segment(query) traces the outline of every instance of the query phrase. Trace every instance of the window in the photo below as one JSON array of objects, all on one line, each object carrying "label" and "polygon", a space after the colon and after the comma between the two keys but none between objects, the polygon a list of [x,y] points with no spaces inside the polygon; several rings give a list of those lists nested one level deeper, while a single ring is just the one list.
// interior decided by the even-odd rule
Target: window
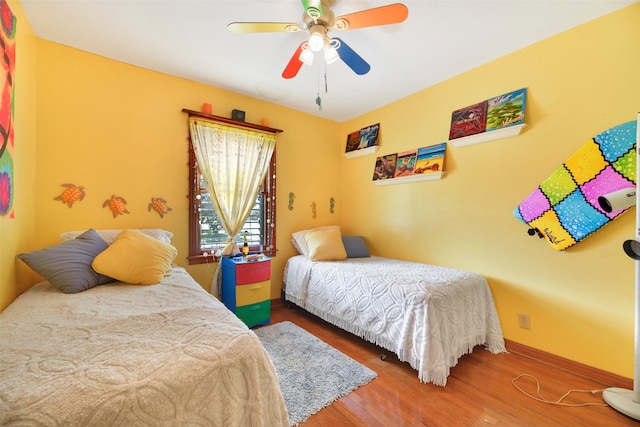
[{"label": "window", "polygon": [[[211,256],[217,249],[222,249],[228,236],[218,219],[208,191],[198,168],[197,162],[191,143],[189,146],[189,264],[201,264],[211,260]],[[246,230],[251,253],[259,250],[262,244],[264,255],[273,256],[276,252],[275,202],[276,176],[275,149],[270,162],[269,168],[254,206],[241,232],[236,238],[237,245],[242,246],[244,234]]]}]

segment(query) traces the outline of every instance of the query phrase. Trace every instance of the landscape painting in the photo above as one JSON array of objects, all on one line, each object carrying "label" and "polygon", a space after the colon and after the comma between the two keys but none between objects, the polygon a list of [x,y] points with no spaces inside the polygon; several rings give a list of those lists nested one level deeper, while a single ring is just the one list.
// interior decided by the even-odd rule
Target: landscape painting
[{"label": "landscape painting", "polygon": [[517,90],[492,98],[487,101],[487,108],[486,131],[490,131],[516,125],[523,124],[524,122],[526,95],[526,88]]},{"label": "landscape painting", "polygon": [[444,168],[444,163],[446,148],[446,143],[443,143],[425,147],[418,149],[414,173],[416,175],[420,175],[432,173],[442,172]]}]

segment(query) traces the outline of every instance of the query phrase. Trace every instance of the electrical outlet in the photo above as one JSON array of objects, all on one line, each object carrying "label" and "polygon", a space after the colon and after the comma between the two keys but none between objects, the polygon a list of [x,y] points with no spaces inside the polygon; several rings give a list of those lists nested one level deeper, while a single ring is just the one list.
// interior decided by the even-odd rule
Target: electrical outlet
[{"label": "electrical outlet", "polygon": [[518,316],[519,327],[525,329],[531,329],[530,318],[528,314],[525,314],[519,313]]}]

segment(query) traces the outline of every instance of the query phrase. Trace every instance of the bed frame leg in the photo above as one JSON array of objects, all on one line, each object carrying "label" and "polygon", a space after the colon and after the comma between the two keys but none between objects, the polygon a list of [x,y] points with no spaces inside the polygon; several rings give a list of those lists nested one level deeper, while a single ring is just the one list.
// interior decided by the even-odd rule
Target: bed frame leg
[{"label": "bed frame leg", "polygon": [[285,295],[285,290],[283,286],[281,293],[281,298],[287,309],[291,309],[293,305],[290,301],[286,300]]}]

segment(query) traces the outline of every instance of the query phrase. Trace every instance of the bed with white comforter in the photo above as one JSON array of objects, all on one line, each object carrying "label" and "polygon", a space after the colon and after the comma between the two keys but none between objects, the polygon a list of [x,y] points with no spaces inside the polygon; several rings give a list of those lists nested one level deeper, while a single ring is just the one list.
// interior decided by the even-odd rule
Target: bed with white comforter
[{"label": "bed with white comforter", "polygon": [[83,426],[289,426],[288,417],[274,367],[256,335],[218,301],[206,292],[181,267],[174,267],[169,275],[158,284],[149,286],[129,285],[117,281],[74,294],[62,293],[48,282],[42,282],[23,294],[0,314],[0,425]]},{"label": "bed with white comforter", "polygon": [[452,368],[461,356],[471,352],[476,345],[483,345],[493,353],[506,352],[501,329],[492,295],[486,279],[478,274],[462,270],[380,257],[349,258],[345,260],[314,262],[302,254],[288,259],[284,273],[285,299],[331,323],[397,354],[400,360],[407,362],[416,370],[421,381],[444,386]]}]

